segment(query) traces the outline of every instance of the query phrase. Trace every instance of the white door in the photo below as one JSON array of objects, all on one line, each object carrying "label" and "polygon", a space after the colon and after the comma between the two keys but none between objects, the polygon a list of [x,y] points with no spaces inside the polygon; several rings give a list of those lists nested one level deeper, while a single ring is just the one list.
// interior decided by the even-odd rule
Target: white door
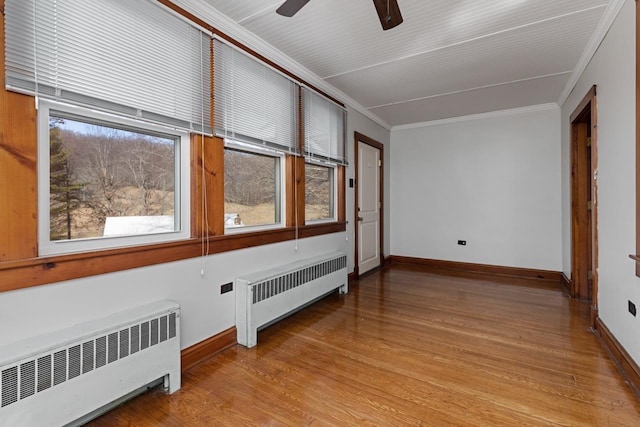
[{"label": "white door", "polygon": [[358,257],[359,275],[380,265],[380,179],[381,162],[379,149],[358,140],[358,174],[357,178],[358,188],[357,218],[358,236]]}]

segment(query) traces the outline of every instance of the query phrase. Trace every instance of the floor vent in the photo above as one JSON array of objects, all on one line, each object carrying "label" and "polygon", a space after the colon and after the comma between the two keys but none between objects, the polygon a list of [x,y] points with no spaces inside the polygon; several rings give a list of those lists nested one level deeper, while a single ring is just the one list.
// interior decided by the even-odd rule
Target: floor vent
[{"label": "floor vent", "polygon": [[95,320],[43,336],[0,347],[0,425],[53,425],[69,423],[158,378],[165,378],[165,384],[173,393],[180,385],[179,308],[175,303],[165,301],[141,307],[101,319]]},{"label": "floor vent", "polygon": [[329,255],[311,258],[242,277],[236,278],[236,319],[238,342],[248,347],[254,347],[257,343],[257,333],[259,329],[263,328],[328,293],[339,288],[341,293],[348,293],[347,270],[347,258],[345,253],[334,253]]}]

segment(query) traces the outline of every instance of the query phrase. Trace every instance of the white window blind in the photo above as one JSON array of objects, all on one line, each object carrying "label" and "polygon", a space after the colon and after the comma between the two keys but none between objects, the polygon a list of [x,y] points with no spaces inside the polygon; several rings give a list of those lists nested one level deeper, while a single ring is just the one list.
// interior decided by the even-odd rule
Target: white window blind
[{"label": "white window blind", "polygon": [[7,0],[5,9],[6,49],[6,85],[7,89],[157,122],[192,131],[210,133],[210,36],[175,15],[155,1],[145,0]]},{"label": "white window blind", "polygon": [[347,165],[347,161],[345,149],[345,131],[346,111],[340,106],[332,102],[316,93],[305,88],[303,92],[304,118],[304,135],[305,139],[304,143],[305,155],[309,157]]},{"label": "white window blind", "polygon": [[297,142],[297,85],[291,80],[244,53],[214,38],[214,59],[215,105],[214,110],[215,132],[218,136],[256,145],[266,146],[290,153],[298,153]]}]

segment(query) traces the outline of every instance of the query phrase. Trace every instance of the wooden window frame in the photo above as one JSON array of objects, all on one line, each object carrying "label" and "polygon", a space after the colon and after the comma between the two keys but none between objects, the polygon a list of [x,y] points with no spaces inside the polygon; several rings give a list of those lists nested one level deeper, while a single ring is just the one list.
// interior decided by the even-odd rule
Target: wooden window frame
[{"label": "wooden window frame", "polygon": [[[38,256],[37,179],[37,114],[34,97],[11,92],[2,87],[0,91],[0,155],[0,204],[3,208],[0,212],[0,292],[7,291],[170,262],[274,243],[346,231],[345,199],[346,168],[338,165],[337,221],[306,225],[304,221],[305,196],[304,177],[304,156],[285,156],[286,223],[284,228],[224,235],[224,142],[220,138],[190,134],[191,200],[191,237],[184,240],[62,255]],[[316,89],[286,70],[247,48],[196,17],[165,0],[157,0],[189,19],[237,45],[263,61],[309,87]],[[4,65],[4,0],[0,0],[2,34],[0,36],[0,63]],[[5,80],[5,67],[0,65],[0,82]],[[324,93],[322,94],[343,106],[340,102]]]}]

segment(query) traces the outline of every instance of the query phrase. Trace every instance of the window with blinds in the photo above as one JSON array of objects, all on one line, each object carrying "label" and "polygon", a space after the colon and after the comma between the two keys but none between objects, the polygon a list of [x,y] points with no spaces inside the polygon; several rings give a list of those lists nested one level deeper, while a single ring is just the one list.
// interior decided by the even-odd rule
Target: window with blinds
[{"label": "window with blinds", "polygon": [[289,153],[298,153],[297,140],[297,95],[298,87],[296,83],[245,53],[214,38],[214,88],[215,105],[214,112],[215,134],[221,137],[255,145],[264,146]]},{"label": "window with blinds", "polygon": [[7,89],[167,125],[194,132],[210,133],[210,36],[174,14],[156,1],[144,0],[109,0],[7,0],[5,8],[6,52],[6,85]]},{"label": "window with blinds", "polygon": [[334,163],[346,165],[347,161],[345,146],[346,111],[340,106],[320,95],[307,89],[303,89],[304,118],[304,144],[305,156],[309,158],[328,161]]}]

